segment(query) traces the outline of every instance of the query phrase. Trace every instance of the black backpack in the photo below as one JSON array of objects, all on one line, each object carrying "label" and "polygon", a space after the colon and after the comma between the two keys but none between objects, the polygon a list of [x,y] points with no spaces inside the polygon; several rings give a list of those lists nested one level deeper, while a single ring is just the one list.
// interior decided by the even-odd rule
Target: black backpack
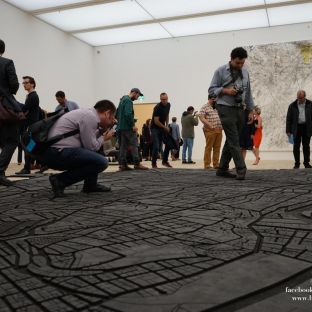
[{"label": "black backpack", "polygon": [[34,158],[45,152],[45,150],[57,142],[63,139],[74,135],[79,133],[79,129],[72,130],[72,131],[49,138],[48,137],[49,132],[51,128],[59,118],[65,114],[68,110],[60,110],[53,113],[48,114],[46,118],[38,121],[33,124],[29,126],[23,135],[21,140],[21,144],[26,153],[34,157]]}]

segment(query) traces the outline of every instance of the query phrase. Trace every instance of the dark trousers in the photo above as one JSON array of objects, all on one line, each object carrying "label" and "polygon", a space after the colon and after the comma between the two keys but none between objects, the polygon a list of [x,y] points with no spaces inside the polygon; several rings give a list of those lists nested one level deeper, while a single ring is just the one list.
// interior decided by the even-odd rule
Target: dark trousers
[{"label": "dark trousers", "polygon": [[245,115],[244,110],[240,108],[227,106],[223,105],[217,105],[218,113],[226,136],[226,140],[223,148],[219,166],[220,170],[229,170],[229,164],[232,158],[235,164],[237,170],[245,169],[246,167],[245,161],[241,153],[240,143],[239,140],[245,120]]},{"label": "dark trousers", "polygon": [[31,166],[34,161],[32,157],[25,153],[25,160],[24,169],[29,171],[31,170]]},{"label": "dark trousers", "polygon": [[138,165],[140,162],[138,147],[138,140],[136,132],[132,130],[121,130],[118,132],[119,146],[120,146],[119,151],[119,163],[122,167],[123,166],[127,165],[127,155],[129,148],[131,151],[132,158],[134,165]]},{"label": "dark trousers", "polygon": [[175,140],[178,148],[176,150],[172,150],[171,152],[172,156],[178,159],[180,156],[180,140]]},{"label": "dark trousers", "polygon": [[297,128],[297,132],[294,138],[293,152],[295,160],[296,165],[300,165],[300,148],[302,142],[304,160],[304,165],[308,165],[310,162],[310,144],[311,136],[307,136],[306,125],[304,124],[298,124]]},{"label": "dark trousers", "polygon": [[152,143],[144,143],[143,146],[143,150],[142,157],[145,158],[151,157],[152,153],[152,149],[153,147]]},{"label": "dark trousers", "polygon": [[17,160],[18,164],[21,164],[22,163],[23,153],[23,149],[20,143],[18,145],[18,153]]},{"label": "dark trousers", "polygon": [[11,160],[15,150],[18,144],[19,136],[19,129],[18,124],[0,124],[0,147],[1,151],[0,156],[0,175],[4,175],[5,172]]},{"label": "dark trousers", "polygon": [[108,161],[104,156],[96,152],[81,148],[67,148],[60,150],[53,148],[49,148],[42,156],[42,161],[50,168],[57,170],[63,170],[65,171],[57,175],[58,181],[65,187],[69,186],[78,182],[84,181],[84,187],[91,189],[95,187],[97,183],[98,174],[103,171],[108,167]]},{"label": "dark trousers", "polygon": [[[158,156],[163,142],[163,139],[164,135],[163,130],[159,129],[154,129],[154,128],[150,131],[152,131],[152,140],[153,144],[152,157],[152,164],[155,165],[157,161]],[[168,162],[169,153],[170,151],[166,144],[165,143],[165,148],[163,153],[162,160],[164,162]]]}]

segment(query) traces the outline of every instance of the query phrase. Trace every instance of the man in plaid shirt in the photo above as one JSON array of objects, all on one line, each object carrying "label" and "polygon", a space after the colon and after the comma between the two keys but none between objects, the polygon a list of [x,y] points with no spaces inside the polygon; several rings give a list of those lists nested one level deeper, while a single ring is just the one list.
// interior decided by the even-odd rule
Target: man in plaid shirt
[{"label": "man in plaid shirt", "polygon": [[199,117],[203,125],[203,129],[206,140],[206,144],[204,156],[204,168],[207,169],[213,168],[210,166],[211,164],[211,154],[213,150],[213,158],[212,163],[214,168],[218,170],[220,154],[222,138],[222,125],[217,111],[214,107],[215,98],[213,98],[210,94],[208,98],[208,103],[204,105],[201,109],[199,113]]}]

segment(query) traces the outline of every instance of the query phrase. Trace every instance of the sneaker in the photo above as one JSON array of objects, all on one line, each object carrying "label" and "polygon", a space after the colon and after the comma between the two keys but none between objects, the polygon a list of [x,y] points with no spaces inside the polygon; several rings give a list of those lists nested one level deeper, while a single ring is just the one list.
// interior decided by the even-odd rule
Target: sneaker
[{"label": "sneaker", "polygon": [[0,185],[10,187],[8,186],[12,186],[14,183],[8,179],[5,175],[0,175]]},{"label": "sneaker", "polygon": [[168,168],[172,168],[172,167],[169,162],[162,162],[162,165]]},{"label": "sneaker", "polygon": [[56,175],[51,175],[49,178],[49,179],[52,189],[54,197],[55,198],[59,197],[63,197],[65,196],[64,193],[65,188],[58,180]]},{"label": "sneaker", "polygon": [[143,164],[137,164],[139,165],[135,165],[134,168],[136,170],[148,170],[148,168],[147,167],[142,165]]},{"label": "sneaker", "polygon": [[98,192],[100,193],[105,192],[109,192],[111,191],[111,187],[108,187],[103,185],[97,184],[96,186],[92,188],[88,188],[84,186],[82,190],[83,193],[93,193]]},{"label": "sneaker", "polygon": [[226,170],[218,169],[216,172],[216,176],[227,178],[236,178],[236,175],[232,173],[228,170]]},{"label": "sneaker", "polygon": [[24,168],[24,169],[21,170],[15,173],[17,175],[27,175],[31,174],[31,171]]}]

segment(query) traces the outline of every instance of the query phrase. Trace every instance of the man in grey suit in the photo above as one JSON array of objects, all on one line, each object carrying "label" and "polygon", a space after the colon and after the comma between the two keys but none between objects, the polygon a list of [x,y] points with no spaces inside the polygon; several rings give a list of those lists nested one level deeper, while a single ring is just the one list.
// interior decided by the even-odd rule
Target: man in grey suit
[{"label": "man in grey suit", "polygon": [[[14,152],[18,144],[19,127],[18,123],[9,123],[1,122],[0,127],[0,147],[1,151],[0,156],[0,185],[11,186],[12,182],[5,177],[5,172],[10,162]],[[4,96],[8,97],[12,97],[17,92],[19,88],[19,84],[14,65],[13,61],[2,56],[5,51],[5,45],[4,41],[0,40],[0,98]]]}]

